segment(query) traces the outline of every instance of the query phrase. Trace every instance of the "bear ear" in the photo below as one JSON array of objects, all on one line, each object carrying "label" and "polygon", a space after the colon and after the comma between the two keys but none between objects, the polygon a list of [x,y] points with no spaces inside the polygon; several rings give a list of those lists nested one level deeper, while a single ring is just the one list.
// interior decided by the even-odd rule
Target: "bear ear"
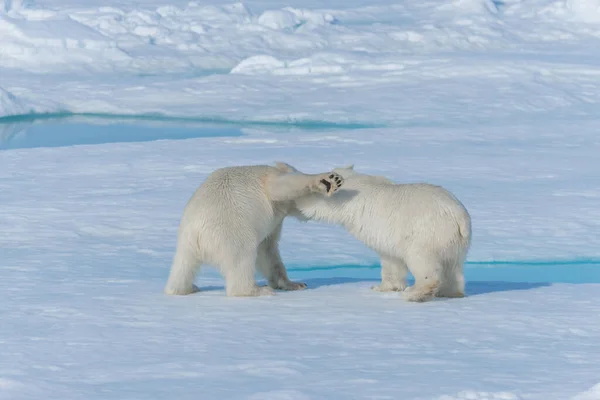
[{"label": "bear ear", "polygon": [[286,163],[282,162],[275,162],[275,167],[281,171],[289,173],[290,172],[298,172],[298,170],[292,166]]},{"label": "bear ear", "polygon": [[354,170],[354,164],[349,164],[351,165],[348,165],[344,167],[343,168],[343,169]]}]

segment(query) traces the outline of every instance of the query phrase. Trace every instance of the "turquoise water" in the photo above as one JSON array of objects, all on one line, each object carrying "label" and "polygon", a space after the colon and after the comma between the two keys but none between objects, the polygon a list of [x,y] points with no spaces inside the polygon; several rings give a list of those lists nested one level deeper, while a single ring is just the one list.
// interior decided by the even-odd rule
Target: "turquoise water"
[{"label": "turquoise water", "polygon": [[[505,261],[483,262],[467,262],[465,266],[465,278],[469,281],[492,281],[538,283],[600,283],[600,260],[585,260],[538,261]],[[380,278],[380,265],[335,265],[333,266],[290,266],[288,269],[290,276],[306,278],[330,278],[343,277],[364,280],[376,280]]]},{"label": "turquoise water", "polygon": [[[531,260],[527,261],[499,261],[479,262],[475,261],[467,262],[465,266],[465,277],[472,281],[500,281],[520,282],[577,283],[600,283],[600,260],[591,260],[581,259],[575,260],[540,261]],[[380,265],[335,265],[333,266],[293,266],[287,269],[290,273],[308,277],[314,276],[327,277],[346,276],[356,278],[379,279]]]},{"label": "turquoise water", "polygon": [[[467,262],[465,266],[466,292],[468,296],[473,296],[499,292],[507,292],[529,290],[546,287],[556,284],[565,283],[575,284],[600,283],[600,260],[575,259],[555,261],[545,260],[476,262],[478,261]],[[326,286],[361,282],[376,286],[380,281],[380,265],[338,265],[320,266],[302,265],[288,266],[287,269],[290,279],[305,282],[308,286],[308,290]],[[223,290],[224,286],[210,286],[202,285],[202,275],[213,277],[221,277],[215,269],[203,268],[198,282],[201,290]],[[157,270],[153,273],[157,279],[166,280],[166,272]],[[257,274],[257,278],[262,284],[266,284],[263,278]],[[409,286],[415,281],[409,276]]]},{"label": "turquoise water", "polygon": [[78,118],[61,118],[42,122],[35,120],[0,124],[0,150],[48,147],[61,147],[79,145],[90,145],[110,143],[141,142],[169,139],[173,140],[203,137],[225,137],[242,136],[243,134],[239,127],[219,125],[184,123],[163,123],[152,121],[130,121],[126,120],[102,121],[104,123],[91,123]]},{"label": "turquoise water", "polygon": [[[469,296],[478,295],[489,293],[528,290],[544,287],[559,283],[581,284],[586,283],[600,283],[600,260],[563,260],[559,261],[507,261],[485,262],[468,262],[465,266],[466,291]],[[323,286],[357,282],[369,282],[374,285],[380,281],[380,265],[334,265],[332,266],[293,266],[287,269],[291,279],[306,282],[309,288],[313,289]],[[409,275],[409,285],[415,281]]]},{"label": "turquoise water", "polygon": [[377,126],[357,123],[334,123],[323,121],[274,122],[264,121],[241,121],[212,118],[180,118],[151,115],[129,116],[94,114],[50,114],[46,115],[28,115],[0,118],[0,150],[47,147],[60,147],[78,145],[88,145],[109,143],[140,142],[167,139],[173,140],[206,137],[219,137],[242,136],[242,128],[260,128],[275,131],[308,131],[317,129],[322,131],[363,129]]}]

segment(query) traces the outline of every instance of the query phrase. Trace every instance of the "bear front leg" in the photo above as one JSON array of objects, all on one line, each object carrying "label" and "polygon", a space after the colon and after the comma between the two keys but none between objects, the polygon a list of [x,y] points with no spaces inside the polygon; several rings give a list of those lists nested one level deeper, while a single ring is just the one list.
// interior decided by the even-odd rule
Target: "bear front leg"
[{"label": "bear front leg", "polygon": [[336,192],[343,184],[343,178],[339,174],[332,172],[320,174],[305,174],[299,173],[288,173],[269,177],[266,181],[266,188],[270,198],[273,201],[291,201],[310,194],[311,193],[319,193],[330,196]]},{"label": "bear front leg", "polygon": [[407,285],[406,279],[408,272],[407,264],[402,260],[385,257],[381,257],[381,284],[377,286],[373,286],[372,290],[381,292],[402,291],[406,289]]},{"label": "bear front leg", "polygon": [[334,172],[333,172],[316,175],[310,188],[311,192],[320,193],[327,196],[330,196],[339,190],[342,185],[344,180],[342,176]]},{"label": "bear front leg", "polygon": [[282,262],[278,247],[278,244],[282,227],[281,222],[271,236],[266,239],[259,245],[257,261],[257,265],[265,277],[268,281],[270,287],[274,289],[287,290],[301,290],[307,287],[306,283],[298,282],[294,282],[289,279],[287,273],[285,266]]},{"label": "bear front leg", "polygon": [[274,295],[273,291],[269,286],[261,287],[258,286],[255,279],[255,275],[257,256],[257,250],[255,249],[232,259],[221,267],[226,281],[226,290],[227,296],[242,297],[253,296]]}]

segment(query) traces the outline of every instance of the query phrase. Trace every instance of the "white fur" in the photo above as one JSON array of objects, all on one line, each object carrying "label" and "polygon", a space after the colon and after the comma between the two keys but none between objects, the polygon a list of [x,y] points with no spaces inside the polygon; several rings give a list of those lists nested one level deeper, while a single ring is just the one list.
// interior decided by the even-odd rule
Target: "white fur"
[{"label": "white fur", "polygon": [[[258,165],[220,168],[209,175],[187,203],[179,226],[177,246],[165,292],[172,295],[186,295],[199,290],[194,285],[194,280],[200,264],[209,264],[217,267],[226,280],[226,291],[228,296],[254,296],[272,294],[272,288],[291,290],[304,289],[306,284],[290,282],[279,253],[278,244],[283,220],[292,206],[292,200],[315,192],[320,198],[335,193],[342,183],[342,178],[334,173],[310,175],[294,172],[289,173],[270,166]],[[258,287],[255,278],[256,265],[268,280],[270,287]]]},{"label": "white fur", "polygon": [[[344,185],[335,196],[328,198],[308,195],[295,200],[296,211],[291,211],[298,219],[324,221],[341,225],[365,245],[379,253],[381,260],[381,284],[373,289],[380,291],[404,291],[403,296],[410,301],[426,301],[434,296],[445,297],[464,297],[464,281],[463,266],[471,241],[471,219],[463,204],[444,188],[424,183],[408,184],[396,184],[384,177],[367,175],[354,171],[353,166],[333,169],[344,178]],[[415,285],[407,289],[406,277],[409,270],[415,278]],[[293,167],[280,162],[277,167],[284,171],[298,171]]]}]

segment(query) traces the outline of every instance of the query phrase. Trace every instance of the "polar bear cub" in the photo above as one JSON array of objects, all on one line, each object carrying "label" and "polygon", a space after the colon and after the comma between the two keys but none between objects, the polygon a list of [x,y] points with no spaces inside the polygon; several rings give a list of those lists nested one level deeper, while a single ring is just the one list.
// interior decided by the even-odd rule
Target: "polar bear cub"
[{"label": "polar bear cub", "polygon": [[[355,237],[369,247],[379,253],[381,260],[381,285],[372,288],[378,291],[403,291],[403,297],[409,301],[426,301],[434,297],[464,297],[464,286],[463,265],[471,243],[471,221],[470,216],[463,204],[448,191],[441,187],[423,183],[407,184],[397,184],[383,177],[367,175],[354,171],[353,166],[333,170],[344,178],[344,186],[334,197],[312,196],[300,197],[294,201],[296,209],[290,213],[302,220],[324,221],[341,225]],[[415,285],[407,289],[406,277],[409,269],[415,279]],[[277,163],[277,168],[287,172],[298,171],[286,163]]]},{"label": "polar bear cub", "polygon": [[[176,251],[165,290],[166,295],[188,295],[198,290],[193,283],[200,264],[209,264],[217,267],[226,280],[226,292],[228,296],[255,296],[272,294],[272,289],[296,290],[306,288],[305,284],[290,281],[280,255],[278,245],[283,221],[293,205],[293,200],[306,195],[314,194],[319,197],[332,196],[342,184],[344,178],[333,172],[311,175],[293,171],[287,172],[268,165],[223,167],[212,172],[195,192],[186,205],[179,225]],[[259,287],[255,279],[256,265],[268,281],[269,287]]]}]

